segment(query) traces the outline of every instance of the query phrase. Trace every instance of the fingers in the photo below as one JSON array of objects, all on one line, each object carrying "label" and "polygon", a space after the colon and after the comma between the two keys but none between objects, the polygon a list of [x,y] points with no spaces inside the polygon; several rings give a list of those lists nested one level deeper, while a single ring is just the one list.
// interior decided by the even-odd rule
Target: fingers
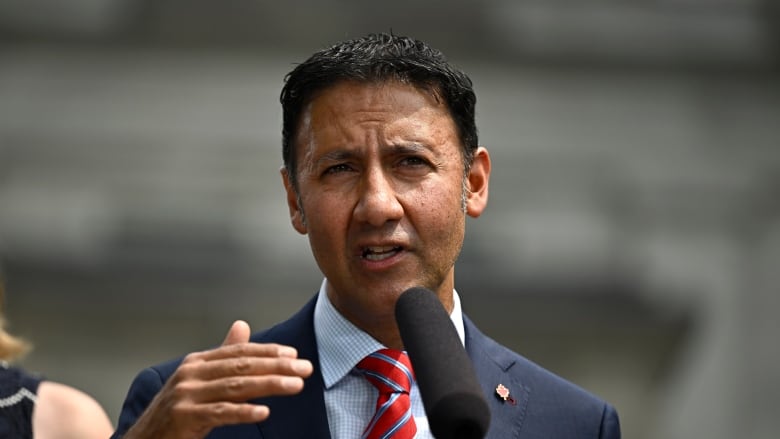
[{"label": "fingers", "polygon": [[211,350],[193,353],[186,356],[129,433],[128,438],[202,438],[214,427],[231,424],[259,422],[267,418],[270,412],[268,407],[247,402],[261,397],[293,395],[298,393],[304,388],[304,379],[312,374],[313,366],[310,361],[297,358],[297,352],[293,347],[276,344],[250,343],[250,327],[246,322],[239,320],[232,324],[221,346]]},{"label": "fingers", "polygon": [[249,326],[247,322],[240,320],[238,320],[233,323],[226,336],[222,344],[222,346],[248,342],[250,337],[251,331]]},{"label": "fingers", "polygon": [[293,347],[271,343],[266,344],[246,342],[241,342],[243,343],[223,345],[217,348],[206,351],[193,353],[185,357],[185,361],[211,361],[224,358],[245,357],[262,357],[285,358],[297,358],[297,352]]},{"label": "fingers", "polygon": [[146,439],[150,438],[161,439],[202,439],[216,426],[224,425],[261,422],[268,418],[270,411],[268,406],[243,403],[218,402],[207,404],[195,404],[190,401],[172,401],[164,396],[158,396],[149,407],[123,437],[123,439]]},{"label": "fingers", "polygon": [[189,400],[206,404],[225,402],[242,402],[263,396],[275,395],[280,396],[296,394],[302,390],[304,385],[303,378],[296,376],[272,375],[254,376],[233,376],[202,382],[184,381],[175,386],[174,392],[187,396]]},{"label": "fingers", "polygon": [[234,377],[258,375],[259,376],[272,375],[291,376],[304,378],[309,376],[313,370],[313,366],[309,360],[281,357],[274,357],[242,355],[240,356],[231,356],[206,360],[188,357],[180,366],[177,375],[182,379],[193,379],[205,381],[210,380],[215,380],[226,377]]},{"label": "fingers", "polygon": [[[236,424],[261,422],[267,419],[271,413],[267,406],[244,403],[217,402],[210,404],[191,405],[184,404],[177,406],[172,414],[172,419],[188,419],[186,430],[193,432],[203,432],[195,436],[205,436],[214,426]],[[179,437],[190,437],[188,434]]]}]

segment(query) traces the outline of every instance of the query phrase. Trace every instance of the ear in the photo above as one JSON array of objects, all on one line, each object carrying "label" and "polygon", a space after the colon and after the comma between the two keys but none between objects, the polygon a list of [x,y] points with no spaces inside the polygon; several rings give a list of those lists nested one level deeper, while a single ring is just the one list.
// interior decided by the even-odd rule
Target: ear
[{"label": "ear", "polygon": [[286,198],[289,210],[291,222],[294,229],[301,234],[307,234],[307,230],[304,219],[304,214],[298,202],[298,196],[296,190],[294,189],[286,168],[283,165],[280,171],[283,180],[283,184],[286,192]]},{"label": "ear", "polygon": [[466,213],[473,218],[479,217],[487,205],[489,180],[491,168],[490,158],[487,149],[479,146],[475,153],[472,165],[467,179],[466,208]]}]

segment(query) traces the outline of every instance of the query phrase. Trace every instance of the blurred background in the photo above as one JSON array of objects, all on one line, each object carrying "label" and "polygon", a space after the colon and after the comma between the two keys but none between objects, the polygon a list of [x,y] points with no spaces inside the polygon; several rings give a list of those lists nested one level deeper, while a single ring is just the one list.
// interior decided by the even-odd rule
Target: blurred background
[{"label": "blurred background", "polygon": [[314,294],[322,280],[304,239],[290,227],[279,174],[281,110],[277,100],[285,73],[315,50],[373,31],[392,31],[426,40],[470,74],[475,84],[481,141],[491,152],[494,163],[489,208],[481,218],[469,222],[465,247],[455,275],[465,310],[485,332],[533,360],[611,401],[619,410],[626,438],[776,438],[780,427],[780,329],[776,315],[780,307],[780,6],[771,0],[523,0],[370,2],[351,0],[266,2],[257,0],[4,0],[0,5],[0,271],[5,281],[10,330],[36,343],[24,366],[92,393],[115,421],[131,379],[145,366],[219,343],[233,319],[244,318],[257,330],[287,317]]}]

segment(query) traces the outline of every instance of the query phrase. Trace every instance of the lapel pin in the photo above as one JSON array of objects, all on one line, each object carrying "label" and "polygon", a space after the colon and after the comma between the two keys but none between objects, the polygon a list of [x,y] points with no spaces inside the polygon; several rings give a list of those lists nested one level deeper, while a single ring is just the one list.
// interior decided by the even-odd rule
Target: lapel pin
[{"label": "lapel pin", "polygon": [[503,401],[508,402],[512,405],[516,405],[515,398],[511,397],[509,389],[502,384],[499,384],[495,389],[497,396],[503,400]]}]

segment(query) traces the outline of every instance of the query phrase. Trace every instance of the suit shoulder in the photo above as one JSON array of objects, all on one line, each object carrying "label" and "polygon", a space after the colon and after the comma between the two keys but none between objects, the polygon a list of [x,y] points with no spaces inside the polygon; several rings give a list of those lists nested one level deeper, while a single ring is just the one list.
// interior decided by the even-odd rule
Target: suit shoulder
[{"label": "suit shoulder", "polygon": [[488,338],[494,351],[501,351],[506,367],[507,373],[518,376],[526,386],[532,389],[537,393],[542,393],[548,397],[560,401],[569,401],[577,407],[590,407],[598,410],[602,410],[606,402],[600,397],[567,379],[562,377],[533,361],[493,340]]},{"label": "suit shoulder", "polygon": [[496,370],[494,377],[509,381],[522,390],[521,394],[527,408],[525,428],[541,428],[545,425],[557,425],[561,437],[580,437],[579,435],[569,436],[567,432],[583,431],[592,432],[592,436],[584,437],[619,437],[619,422],[615,408],[600,397],[578,385],[556,374],[481,333],[472,323],[467,322],[467,350],[471,350],[470,355],[483,371]]},{"label": "suit shoulder", "polygon": [[481,350],[482,358],[491,360],[508,374],[520,377],[527,386],[545,391],[560,396],[567,396],[583,402],[590,400],[599,403],[605,402],[600,398],[576,384],[560,376],[518,353],[492,339],[479,331],[470,321],[467,325],[467,345],[470,341],[473,349]]}]

